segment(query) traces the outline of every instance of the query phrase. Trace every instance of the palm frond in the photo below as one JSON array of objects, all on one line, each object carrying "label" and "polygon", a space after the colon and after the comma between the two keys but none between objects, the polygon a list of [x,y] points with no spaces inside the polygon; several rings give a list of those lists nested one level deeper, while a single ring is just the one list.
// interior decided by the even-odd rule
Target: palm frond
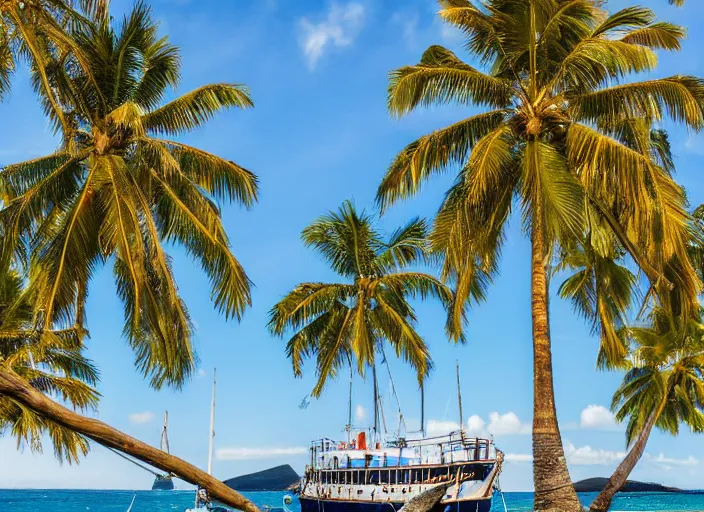
[{"label": "palm frond", "polygon": [[486,105],[498,108],[507,106],[511,98],[512,92],[507,82],[501,79],[484,74],[461,61],[450,51],[440,46],[432,46],[424,54],[419,65],[401,68],[391,73],[387,100],[389,111],[396,116],[402,116],[419,106],[429,106],[449,103]]},{"label": "palm frond", "polygon": [[383,208],[400,198],[413,196],[419,189],[421,184],[434,173],[442,171],[452,165],[463,165],[469,153],[477,143],[497,128],[506,115],[505,111],[498,110],[471,117],[425,136],[407,146],[394,160],[378,189],[377,200]]},{"label": "palm frond", "polygon": [[416,263],[423,262],[428,258],[428,245],[427,241],[428,231],[428,226],[425,219],[416,218],[410,221],[404,226],[395,230],[391,235],[384,250],[377,256],[375,266],[381,269],[385,272],[389,272],[395,269],[402,269]]},{"label": "palm frond", "polygon": [[681,42],[686,36],[686,31],[680,26],[665,22],[659,22],[627,32],[620,40],[627,43],[645,46],[654,49],[677,51],[681,50]]},{"label": "palm frond", "polygon": [[214,84],[201,87],[143,116],[143,124],[146,130],[158,134],[179,135],[199,127],[212,118],[216,113],[225,108],[246,108],[254,107],[247,87],[239,84]]},{"label": "palm frond", "polygon": [[626,118],[643,118],[661,121],[665,113],[678,123],[686,124],[695,129],[700,129],[704,124],[704,80],[695,77],[675,76],[646,82],[619,85],[579,95],[571,103],[575,119],[592,122],[603,121],[604,117],[615,120]]}]

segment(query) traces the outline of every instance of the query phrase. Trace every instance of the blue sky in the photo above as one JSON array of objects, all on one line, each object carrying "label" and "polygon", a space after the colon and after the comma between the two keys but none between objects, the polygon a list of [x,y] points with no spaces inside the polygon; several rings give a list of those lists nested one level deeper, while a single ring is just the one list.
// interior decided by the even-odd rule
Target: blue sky
[{"label": "blue sky", "polygon": [[[91,335],[87,352],[102,369],[99,418],[145,441],[158,444],[162,410],[169,409],[172,452],[204,468],[206,464],[212,367],[218,367],[215,475],[224,478],[286,462],[302,471],[308,440],[322,436],[341,437],[346,417],[347,385],[344,379],[331,384],[323,397],[302,411],[297,406],[315,383],[311,372],[302,380],[294,380],[282,340],[271,338],[265,327],[269,308],[298,282],[336,279],[317,255],[303,247],[298,234],[314,218],[351,197],[360,208],[372,209],[375,189],[393,155],[418,136],[468,115],[456,107],[421,111],[399,121],[391,119],[385,109],[387,73],[395,67],[416,62],[427,45],[440,43],[461,51],[461,38],[438,22],[434,0],[260,0],[150,0],[163,31],[183,50],[183,80],[179,93],[209,82],[247,83],[251,89],[256,109],[228,112],[183,140],[247,166],[260,176],[261,200],[251,211],[226,206],[222,214],[236,254],[254,282],[253,305],[241,323],[227,322],[211,309],[207,279],[181,251],[173,251],[178,282],[196,324],[200,372],[183,391],[153,391],[133,369],[133,355],[121,337],[122,311],[108,270],[99,273],[92,284],[87,316]],[[454,378],[455,359],[462,364],[465,419],[476,429],[492,432],[509,457],[501,481],[506,490],[532,489],[530,428],[532,405],[531,344],[529,302],[529,248],[518,221],[510,225],[501,274],[489,292],[488,301],[471,311],[467,345],[457,347],[447,342],[443,333],[444,315],[437,303],[418,304],[419,328],[430,344],[436,368],[427,386],[427,415],[432,429],[443,430],[458,422]],[[595,371],[596,341],[568,304],[556,298],[551,303],[557,407],[573,478],[609,475],[624,452],[624,435],[606,409],[621,376]],[[59,467],[48,448],[43,456],[17,450],[13,439],[0,439],[0,480],[2,487],[37,487],[148,488],[152,477],[97,446],[79,467]],[[52,152],[56,145],[29,86],[26,73],[20,72],[6,101],[0,105],[0,163],[10,163]],[[702,487],[699,476],[704,469],[704,439],[684,431],[677,439],[656,432],[633,478],[687,487]],[[667,6],[667,0],[643,0],[665,19],[688,26],[691,34],[680,54],[662,54],[658,77],[678,73],[704,76],[702,55],[704,4],[691,0],[680,10]],[[704,162],[704,138],[675,128],[672,133],[680,183],[687,187],[692,204],[704,203],[704,188],[697,173]],[[453,177],[448,175],[428,184],[419,198],[397,205],[382,218],[380,227],[389,231],[417,215],[432,216]],[[394,360],[390,365],[408,423],[419,422],[419,397],[412,373]],[[370,423],[371,387],[357,378],[353,391],[358,425]],[[113,0],[116,17],[132,2]],[[610,0],[611,10],[631,5],[631,1]],[[389,424],[395,424],[395,411],[388,407]],[[388,394],[388,378],[381,377],[382,390]]]}]

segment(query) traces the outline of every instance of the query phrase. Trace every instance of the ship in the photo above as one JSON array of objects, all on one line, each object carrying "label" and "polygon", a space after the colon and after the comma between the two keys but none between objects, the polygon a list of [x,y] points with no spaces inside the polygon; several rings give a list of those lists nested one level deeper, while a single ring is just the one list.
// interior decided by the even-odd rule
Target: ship
[{"label": "ship", "polygon": [[430,512],[488,512],[491,508],[496,480],[501,470],[503,455],[490,439],[470,438],[461,430],[444,436],[409,440],[401,438],[390,443],[367,445],[367,432],[359,432],[351,443],[339,443],[329,439],[316,440],[311,444],[309,461],[301,486],[299,497],[302,512],[389,512],[389,506],[397,511],[413,498],[436,487],[446,486],[445,494]]},{"label": "ship", "polygon": [[[174,485],[172,475],[168,474],[156,474],[155,479],[152,486],[152,490],[174,490]],[[170,452],[168,437],[168,411],[166,411],[164,417],[164,422],[161,435],[161,450],[169,454]]]},{"label": "ship", "polygon": [[[460,421],[460,429],[442,436],[427,437],[423,426],[418,437],[396,435],[385,441],[380,436],[376,421],[377,411],[375,405],[375,427],[370,430],[353,430],[351,423],[351,397],[346,442],[338,442],[326,437],[313,441],[310,447],[310,457],[298,493],[302,512],[383,512],[398,511],[413,498],[430,495],[437,496],[428,512],[490,512],[504,457],[491,439],[468,436]],[[458,366],[458,394],[462,419],[462,404],[459,389],[459,370]],[[375,381],[375,403],[379,400]],[[403,417],[399,410],[399,416],[403,424]]]}]

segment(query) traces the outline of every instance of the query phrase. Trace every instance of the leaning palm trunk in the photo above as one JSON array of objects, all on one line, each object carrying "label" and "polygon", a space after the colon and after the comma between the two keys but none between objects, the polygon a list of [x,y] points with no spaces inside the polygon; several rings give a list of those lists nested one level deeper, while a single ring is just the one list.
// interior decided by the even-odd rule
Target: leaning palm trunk
[{"label": "leaning palm trunk", "polygon": [[146,444],[119,431],[100,421],[79,415],[51,400],[33,388],[11,371],[0,369],[0,394],[11,398],[23,406],[66,428],[83,435],[102,445],[122,452],[161,470],[177,476],[187,482],[205,488],[213,498],[231,507],[247,512],[259,512],[258,508],[250,501],[210,475],[181,459]]},{"label": "leaning palm trunk", "polygon": [[627,455],[614,472],[604,488],[590,506],[590,512],[606,512],[610,507],[615,494],[620,490],[627,481],[630,474],[644,453],[645,448],[650,435],[664,406],[664,402],[658,411],[653,411],[636,441]]},{"label": "leaning palm trunk", "polygon": [[543,230],[537,214],[533,223],[532,244],[532,273],[531,293],[534,355],[534,407],[533,428],[534,484],[535,488],[534,507],[536,511],[581,511],[582,507],[572,484],[566,462],[556,415],[552,369],[551,347],[548,312],[548,291]]}]

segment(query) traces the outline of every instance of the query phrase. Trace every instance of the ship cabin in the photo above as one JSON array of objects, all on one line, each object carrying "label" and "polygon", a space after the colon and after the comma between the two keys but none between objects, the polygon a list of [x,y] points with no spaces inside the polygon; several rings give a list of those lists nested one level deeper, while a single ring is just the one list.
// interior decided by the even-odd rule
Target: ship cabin
[{"label": "ship cabin", "polygon": [[311,483],[326,485],[429,485],[453,481],[484,480],[496,464],[496,452],[492,440],[466,437],[462,431],[445,436],[417,440],[398,439],[384,445],[375,441],[368,447],[366,432],[361,432],[351,441],[343,444],[329,439],[321,439],[313,442],[310,449],[310,464],[307,471],[307,480]]}]

